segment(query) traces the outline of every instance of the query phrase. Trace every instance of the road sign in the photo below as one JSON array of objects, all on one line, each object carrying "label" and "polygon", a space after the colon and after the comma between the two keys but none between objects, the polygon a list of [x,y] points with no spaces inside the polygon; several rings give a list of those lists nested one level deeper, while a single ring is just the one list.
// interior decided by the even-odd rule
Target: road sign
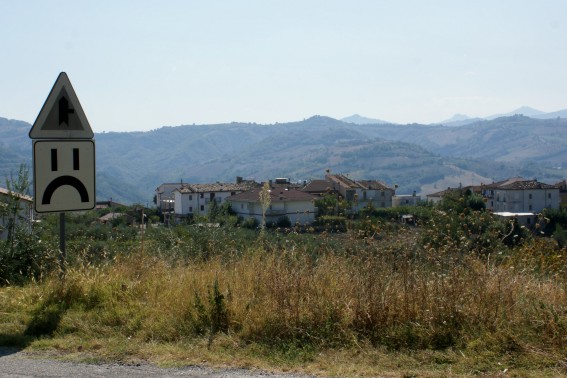
[{"label": "road sign", "polygon": [[61,72],[56,81],[41,110],[29,133],[30,139],[92,139],[94,134],[67,75],[65,72]]},{"label": "road sign", "polygon": [[35,209],[37,213],[88,210],[95,208],[95,144],[93,140],[36,140],[33,144]]}]

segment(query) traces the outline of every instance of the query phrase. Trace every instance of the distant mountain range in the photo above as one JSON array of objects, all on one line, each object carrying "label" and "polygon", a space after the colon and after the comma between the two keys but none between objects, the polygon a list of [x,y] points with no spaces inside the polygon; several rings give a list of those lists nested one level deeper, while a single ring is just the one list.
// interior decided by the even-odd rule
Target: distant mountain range
[{"label": "distant mountain range", "polygon": [[[447,126],[461,126],[477,122],[483,120],[491,120],[502,117],[507,117],[517,115],[521,115],[532,118],[539,119],[567,118],[567,109],[547,113],[527,106],[523,106],[509,113],[498,114],[482,118],[483,117],[470,117],[464,114],[456,114],[452,117],[444,121],[433,123],[436,124],[441,124]],[[392,122],[365,117],[357,114],[340,119],[341,121],[350,123],[361,124],[391,124]]]},{"label": "distant mountain range", "polygon": [[[551,184],[567,177],[567,118],[539,119],[515,115],[476,121],[459,127],[440,125],[369,123],[361,124],[317,116],[298,122],[265,125],[242,123],[164,127],[149,132],[111,132],[96,134],[97,199],[131,203],[150,203],[156,187],[165,182],[188,182],[201,183],[221,181],[232,182],[237,175],[262,181],[277,177],[290,177],[294,182],[323,177],[328,168],[331,172],[348,174],[354,178],[378,179],[391,186],[398,185],[398,194],[428,193],[461,183],[465,185],[486,183],[514,176],[532,177]],[[0,118],[0,178],[16,172],[19,164],[25,163],[31,168],[32,143],[28,136],[31,125],[21,121]]]}]

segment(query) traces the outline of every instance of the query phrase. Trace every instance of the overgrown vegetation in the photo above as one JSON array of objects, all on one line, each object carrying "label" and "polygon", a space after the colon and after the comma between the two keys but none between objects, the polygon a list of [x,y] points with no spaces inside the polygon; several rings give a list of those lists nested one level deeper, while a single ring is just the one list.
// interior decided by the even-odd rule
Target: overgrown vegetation
[{"label": "overgrown vegetation", "polygon": [[[262,232],[221,221],[230,214],[216,213],[214,219],[225,225],[193,224],[169,228],[148,226],[145,235],[145,246],[142,254],[140,227],[97,225],[95,212],[69,217],[68,269],[66,279],[61,283],[51,261],[56,249],[56,218],[48,216],[32,234],[18,236],[17,253],[36,256],[40,262],[32,273],[25,270],[11,272],[11,280],[3,278],[0,300],[3,316],[0,325],[0,342],[5,344],[47,346],[71,350],[78,348],[101,358],[124,359],[137,357],[161,360],[163,355],[195,362],[190,350],[216,354],[218,364],[238,360],[245,365],[293,366],[325,374],[352,375],[378,375],[385,367],[368,356],[407,361],[406,376],[428,369],[430,376],[496,374],[506,370],[515,375],[567,375],[567,254],[556,230],[552,239],[537,230],[529,230],[495,220],[464,195],[437,206],[395,209],[370,210],[354,219],[325,217],[329,229],[281,228]],[[325,366],[324,357],[349,360],[347,366]],[[416,226],[399,223],[400,214],[415,214]],[[561,228],[561,211],[542,222]],[[357,371],[352,361],[361,364]],[[460,206],[448,206],[453,200]]]}]

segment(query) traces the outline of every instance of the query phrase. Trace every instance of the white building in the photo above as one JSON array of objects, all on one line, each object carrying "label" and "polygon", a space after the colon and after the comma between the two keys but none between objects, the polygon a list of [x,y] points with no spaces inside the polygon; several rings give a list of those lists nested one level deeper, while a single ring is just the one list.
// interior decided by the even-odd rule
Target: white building
[{"label": "white building", "polygon": [[33,202],[33,198],[24,194],[12,193],[7,189],[0,187],[0,240],[6,240],[8,236],[8,228],[10,220],[10,216],[8,206],[10,194],[11,195],[18,200],[19,208],[18,214],[15,220],[17,224],[30,226],[34,218]]},{"label": "white building", "polygon": [[226,200],[229,197],[247,190],[258,185],[252,181],[237,180],[237,183],[190,184],[184,184],[173,191],[173,205],[176,222],[180,221],[185,218],[191,217],[195,215],[207,215],[212,201],[216,202],[220,207]]},{"label": "white building", "polygon": [[[317,210],[314,203],[316,198],[312,195],[293,188],[273,187],[270,191],[270,205],[266,212],[266,223],[276,223],[282,218],[287,217],[292,225],[297,224],[310,224],[314,222]],[[259,224],[262,222],[262,205],[260,201],[260,193],[263,188],[256,188],[251,190],[234,195],[228,198],[233,211],[239,216],[245,218],[255,218]]]},{"label": "white building", "polygon": [[558,209],[560,205],[560,195],[558,187],[533,180],[528,180],[521,178],[513,178],[507,180],[487,185],[483,185],[481,190],[483,195],[486,199],[486,208],[497,212],[524,213],[536,213],[541,212],[544,208]]}]

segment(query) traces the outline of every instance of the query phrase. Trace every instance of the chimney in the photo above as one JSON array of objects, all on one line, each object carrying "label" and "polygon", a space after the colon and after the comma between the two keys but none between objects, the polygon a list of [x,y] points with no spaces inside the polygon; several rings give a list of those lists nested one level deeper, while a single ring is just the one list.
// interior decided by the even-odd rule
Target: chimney
[{"label": "chimney", "polygon": [[236,183],[238,184],[242,183],[243,179],[241,176],[237,176],[236,179]]}]

